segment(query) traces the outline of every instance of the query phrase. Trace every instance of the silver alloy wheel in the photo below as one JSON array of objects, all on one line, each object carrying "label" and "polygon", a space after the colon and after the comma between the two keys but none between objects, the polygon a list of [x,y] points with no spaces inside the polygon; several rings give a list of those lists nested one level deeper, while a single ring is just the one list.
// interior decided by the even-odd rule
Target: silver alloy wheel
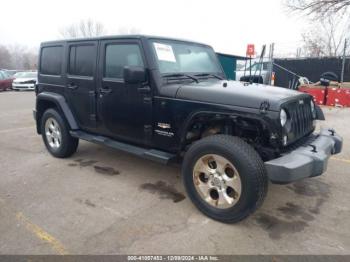
[{"label": "silver alloy wheel", "polygon": [[224,209],[232,207],[237,203],[240,197],[242,184],[239,173],[232,163],[224,157],[214,154],[209,154],[201,157],[194,166],[193,173],[193,179],[195,187],[200,196],[209,204],[217,208]]},{"label": "silver alloy wheel", "polygon": [[45,125],[45,133],[47,140],[48,143],[51,148],[57,149],[60,147],[62,139],[62,137],[59,125],[57,121],[54,118],[50,117],[46,120]]}]

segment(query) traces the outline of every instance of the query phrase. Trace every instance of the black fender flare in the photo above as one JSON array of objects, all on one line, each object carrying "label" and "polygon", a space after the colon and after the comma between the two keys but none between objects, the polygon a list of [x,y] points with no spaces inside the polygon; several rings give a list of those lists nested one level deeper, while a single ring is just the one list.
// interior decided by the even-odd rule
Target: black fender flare
[{"label": "black fender flare", "polygon": [[316,114],[316,118],[317,120],[321,120],[321,121],[325,120],[325,117],[323,112],[320,106],[319,105],[315,105]]},{"label": "black fender flare", "polygon": [[[67,121],[69,125],[71,130],[75,130],[79,129],[79,127],[77,121],[76,121],[74,116],[68,105],[66,100],[63,95],[51,92],[42,92],[37,95],[36,102],[36,108],[37,114],[39,113],[39,115],[43,113],[44,112],[39,112],[40,109],[40,103],[43,101],[48,101],[52,102],[60,109]],[[42,118],[39,116],[40,117],[37,116],[37,128],[40,124],[38,121]]]},{"label": "black fender flare", "polygon": [[206,111],[198,110],[200,111],[195,111],[188,115],[189,116],[185,119],[183,127],[180,132],[180,150],[183,149],[185,142],[187,130],[189,129],[191,124],[193,123],[193,119],[202,114],[207,115],[223,115],[234,118],[235,117],[241,117],[254,120],[257,121],[268,129],[270,133],[273,133],[278,134],[278,131],[273,128],[271,128],[275,126],[271,123],[269,123],[268,119],[264,118],[264,116],[260,114],[246,113],[229,112],[223,111]]}]

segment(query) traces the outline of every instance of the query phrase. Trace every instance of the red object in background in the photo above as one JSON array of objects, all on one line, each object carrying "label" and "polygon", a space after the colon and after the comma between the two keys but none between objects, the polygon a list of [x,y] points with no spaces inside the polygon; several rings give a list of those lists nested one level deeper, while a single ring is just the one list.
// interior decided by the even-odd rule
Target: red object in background
[{"label": "red object in background", "polygon": [[326,89],[325,87],[315,88],[306,87],[300,86],[299,89],[300,93],[301,92],[307,93],[313,96],[314,102],[318,105],[325,105],[326,101]]},{"label": "red object in background", "polygon": [[248,44],[247,47],[246,55],[250,57],[254,56],[255,54],[255,45],[253,44]]},{"label": "red object in background", "polygon": [[330,87],[328,88],[327,97],[327,106],[333,106],[350,107],[350,88],[340,88]]},{"label": "red object in background", "polygon": [[4,71],[0,71],[0,91],[5,91],[11,88],[12,86],[13,78],[5,73]]}]

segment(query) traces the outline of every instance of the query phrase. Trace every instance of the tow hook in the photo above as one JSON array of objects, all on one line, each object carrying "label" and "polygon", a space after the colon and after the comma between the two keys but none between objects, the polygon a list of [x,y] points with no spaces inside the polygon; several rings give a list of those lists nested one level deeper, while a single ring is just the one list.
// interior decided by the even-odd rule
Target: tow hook
[{"label": "tow hook", "polygon": [[331,134],[333,137],[335,133],[335,130],[333,129],[328,129],[328,130]]},{"label": "tow hook", "polygon": [[317,153],[316,146],[311,144],[307,145],[313,148],[312,149],[311,152],[316,153]]}]

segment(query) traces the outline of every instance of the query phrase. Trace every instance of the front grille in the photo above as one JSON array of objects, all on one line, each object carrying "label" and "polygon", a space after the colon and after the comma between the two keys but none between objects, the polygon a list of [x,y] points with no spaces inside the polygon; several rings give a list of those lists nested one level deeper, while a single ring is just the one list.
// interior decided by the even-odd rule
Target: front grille
[{"label": "front grille", "polygon": [[288,139],[290,144],[291,143],[308,134],[313,131],[314,128],[313,123],[313,118],[309,99],[300,99],[289,104],[285,107],[290,115],[291,121],[291,126],[290,131],[288,135],[289,139]]}]

